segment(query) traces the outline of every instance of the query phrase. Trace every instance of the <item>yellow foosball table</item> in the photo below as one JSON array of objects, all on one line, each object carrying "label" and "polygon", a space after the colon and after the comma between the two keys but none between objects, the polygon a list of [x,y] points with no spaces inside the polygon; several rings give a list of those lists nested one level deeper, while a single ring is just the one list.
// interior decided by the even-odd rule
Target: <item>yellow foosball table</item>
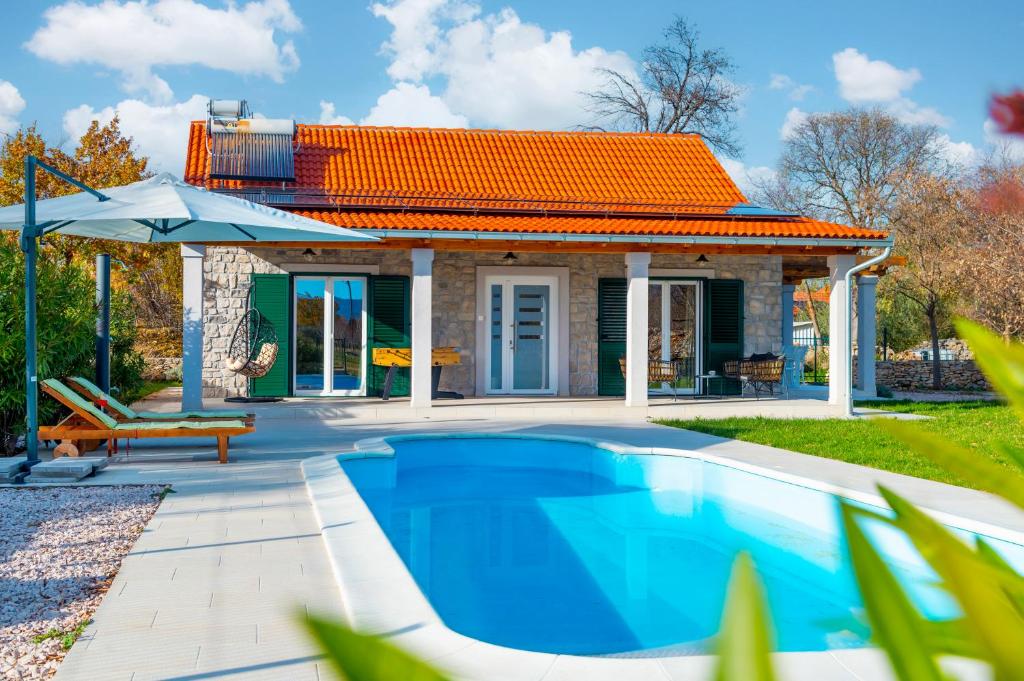
[{"label": "yellow foosball table", "polygon": [[[411,348],[374,348],[372,354],[372,365],[388,368],[381,396],[383,400],[389,400],[394,378],[399,368],[412,367]],[[463,399],[463,395],[456,392],[439,390],[439,386],[443,367],[462,364],[458,347],[441,347],[432,349],[431,365],[432,369],[431,391],[432,399]]]}]

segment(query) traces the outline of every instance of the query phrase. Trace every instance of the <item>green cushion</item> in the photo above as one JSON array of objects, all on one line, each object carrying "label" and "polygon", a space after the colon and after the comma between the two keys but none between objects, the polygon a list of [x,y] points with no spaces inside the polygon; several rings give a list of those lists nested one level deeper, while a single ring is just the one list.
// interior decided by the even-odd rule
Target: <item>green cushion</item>
[{"label": "green cushion", "polygon": [[184,412],[160,412],[146,411],[136,412],[113,397],[85,378],[76,376],[68,378],[84,388],[97,399],[105,400],[108,405],[126,418],[133,419],[146,419],[158,421],[171,420],[177,421],[183,419],[198,418],[244,419],[248,416],[245,411],[231,410],[196,410]]},{"label": "green cushion", "polygon": [[194,410],[196,411],[178,412],[159,412],[145,411],[135,412],[138,418],[154,420],[177,420],[194,418],[246,419],[247,413],[243,411],[229,410]]},{"label": "green cushion", "polygon": [[115,428],[118,423],[115,419],[104,413],[87,400],[82,397],[75,391],[56,379],[44,379],[43,383],[66,398],[70,402],[76,406],[83,413],[88,413],[97,419],[108,428]]},{"label": "green cushion", "polygon": [[126,418],[134,419],[138,417],[137,413],[127,406],[122,403],[112,396],[102,390],[92,382],[82,377],[75,376],[68,379],[73,381],[85,389],[96,398],[105,401],[107,405],[119,413]]},{"label": "green cushion", "polygon": [[245,423],[235,420],[226,420],[224,421],[205,421],[199,422],[195,421],[133,422],[118,423],[114,429],[127,431],[134,430],[184,429],[191,430],[200,430],[224,428],[245,428]]}]

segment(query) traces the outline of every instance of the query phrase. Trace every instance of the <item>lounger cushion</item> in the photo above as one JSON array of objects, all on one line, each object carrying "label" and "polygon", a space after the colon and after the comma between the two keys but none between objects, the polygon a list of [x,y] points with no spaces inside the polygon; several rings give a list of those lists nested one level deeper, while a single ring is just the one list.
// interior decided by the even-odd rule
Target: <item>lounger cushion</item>
[{"label": "lounger cushion", "polygon": [[95,418],[104,425],[109,428],[115,428],[118,423],[117,421],[97,408],[90,402],[82,397],[75,391],[58,380],[52,379],[44,379],[43,383],[54,391],[59,393],[78,408],[80,412],[89,414]]},{"label": "lounger cushion", "polygon": [[194,421],[130,422],[117,423],[114,430],[130,431],[135,430],[149,430],[172,429],[195,430],[245,428],[245,424],[241,421],[233,420],[207,421],[198,422]]},{"label": "lounger cushion", "polygon": [[196,411],[178,412],[157,412],[147,411],[133,412],[136,414],[135,418],[154,420],[177,420],[195,418],[245,419],[248,415],[246,412],[233,410],[194,410]]},{"label": "lounger cushion", "polygon": [[175,421],[192,418],[209,418],[244,419],[248,416],[245,411],[231,410],[212,410],[208,411],[200,410],[170,413],[166,412],[155,412],[149,411],[137,412],[102,390],[88,379],[76,376],[69,379],[80,385],[96,398],[104,400],[109,407],[120,413],[123,417],[132,419],[171,420]]}]

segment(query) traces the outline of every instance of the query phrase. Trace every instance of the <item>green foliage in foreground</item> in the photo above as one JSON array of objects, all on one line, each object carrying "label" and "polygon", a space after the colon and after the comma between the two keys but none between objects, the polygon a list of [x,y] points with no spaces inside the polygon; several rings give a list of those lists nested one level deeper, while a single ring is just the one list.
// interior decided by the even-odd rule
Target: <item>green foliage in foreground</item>
[{"label": "green foliage in foreground", "polygon": [[[879,426],[877,420],[811,419],[730,418],[722,419],[665,420],[658,423],[728,438],[737,439],[961,486],[978,487],[979,483],[911,448]],[[996,463],[1000,469],[1012,470],[1013,462],[1004,445],[1024,449],[1024,432],[1011,406],[1000,402],[976,400],[965,402],[928,403],[902,402],[866,402],[859,405],[928,417],[915,423],[917,437],[931,437],[958,445],[977,458]]]},{"label": "green foliage in foreground", "polygon": [[316,617],[305,618],[306,628],[324,652],[336,671],[348,681],[446,681],[446,677],[429,665],[381,638],[354,632],[340,623]]},{"label": "green foliage in foreground", "polygon": [[[876,644],[883,648],[899,681],[946,681],[951,678],[940,668],[939,659],[952,655],[988,663],[997,681],[1024,681],[1024,579],[981,539],[970,546],[901,496],[883,487],[878,488],[893,512],[892,517],[840,500],[846,544]],[[770,654],[772,634],[767,603],[750,556],[740,553],[735,562],[716,649],[719,657],[713,681],[772,681],[776,678]],[[1012,444],[1002,445],[1002,460],[998,462],[926,431],[917,423],[877,421],[873,425],[913,452],[948,470],[972,486],[989,489],[1024,509],[1024,449]],[[393,679],[444,681],[444,675],[382,639],[353,632],[341,624],[311,618],[306,624],[335,667],[348,681],[387,681]],[[939,577],[939,584],[958,603],[963,614],[958,620],[928,621],[917,609],[864,529],[864,522],[885,523],[903,532]],[[984,360],[978,360],[992,384],[1007,398],[1024,427],[1024,345],[1004,346],[996,336],[973,324],[961,323],[958,330]]]}]

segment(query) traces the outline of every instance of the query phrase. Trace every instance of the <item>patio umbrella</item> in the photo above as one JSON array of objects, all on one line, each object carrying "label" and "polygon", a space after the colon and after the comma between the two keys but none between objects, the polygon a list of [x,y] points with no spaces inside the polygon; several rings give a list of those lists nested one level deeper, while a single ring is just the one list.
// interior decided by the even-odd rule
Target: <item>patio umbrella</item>
[{"label": "patio umbrella", "polygon": [[[38,461],[37,363],[36,350],[36,277],[37,239],[58,231],[62,234],[132,242],[177,243],[234,242],[251,244],[262,241],[377,241],[375,237],[332,226],[259,204],[194,187],[166,173],[138,182],[115,188],[96,190],[30,156],[25,159],[25,204],[0,209],[0,229],[21,230],[21,246],[26,255],[26,361],[27,453],[29,466]],[[39,201],[35,200],[35,175],[38,167],[81,189],[81,193]]]}]

